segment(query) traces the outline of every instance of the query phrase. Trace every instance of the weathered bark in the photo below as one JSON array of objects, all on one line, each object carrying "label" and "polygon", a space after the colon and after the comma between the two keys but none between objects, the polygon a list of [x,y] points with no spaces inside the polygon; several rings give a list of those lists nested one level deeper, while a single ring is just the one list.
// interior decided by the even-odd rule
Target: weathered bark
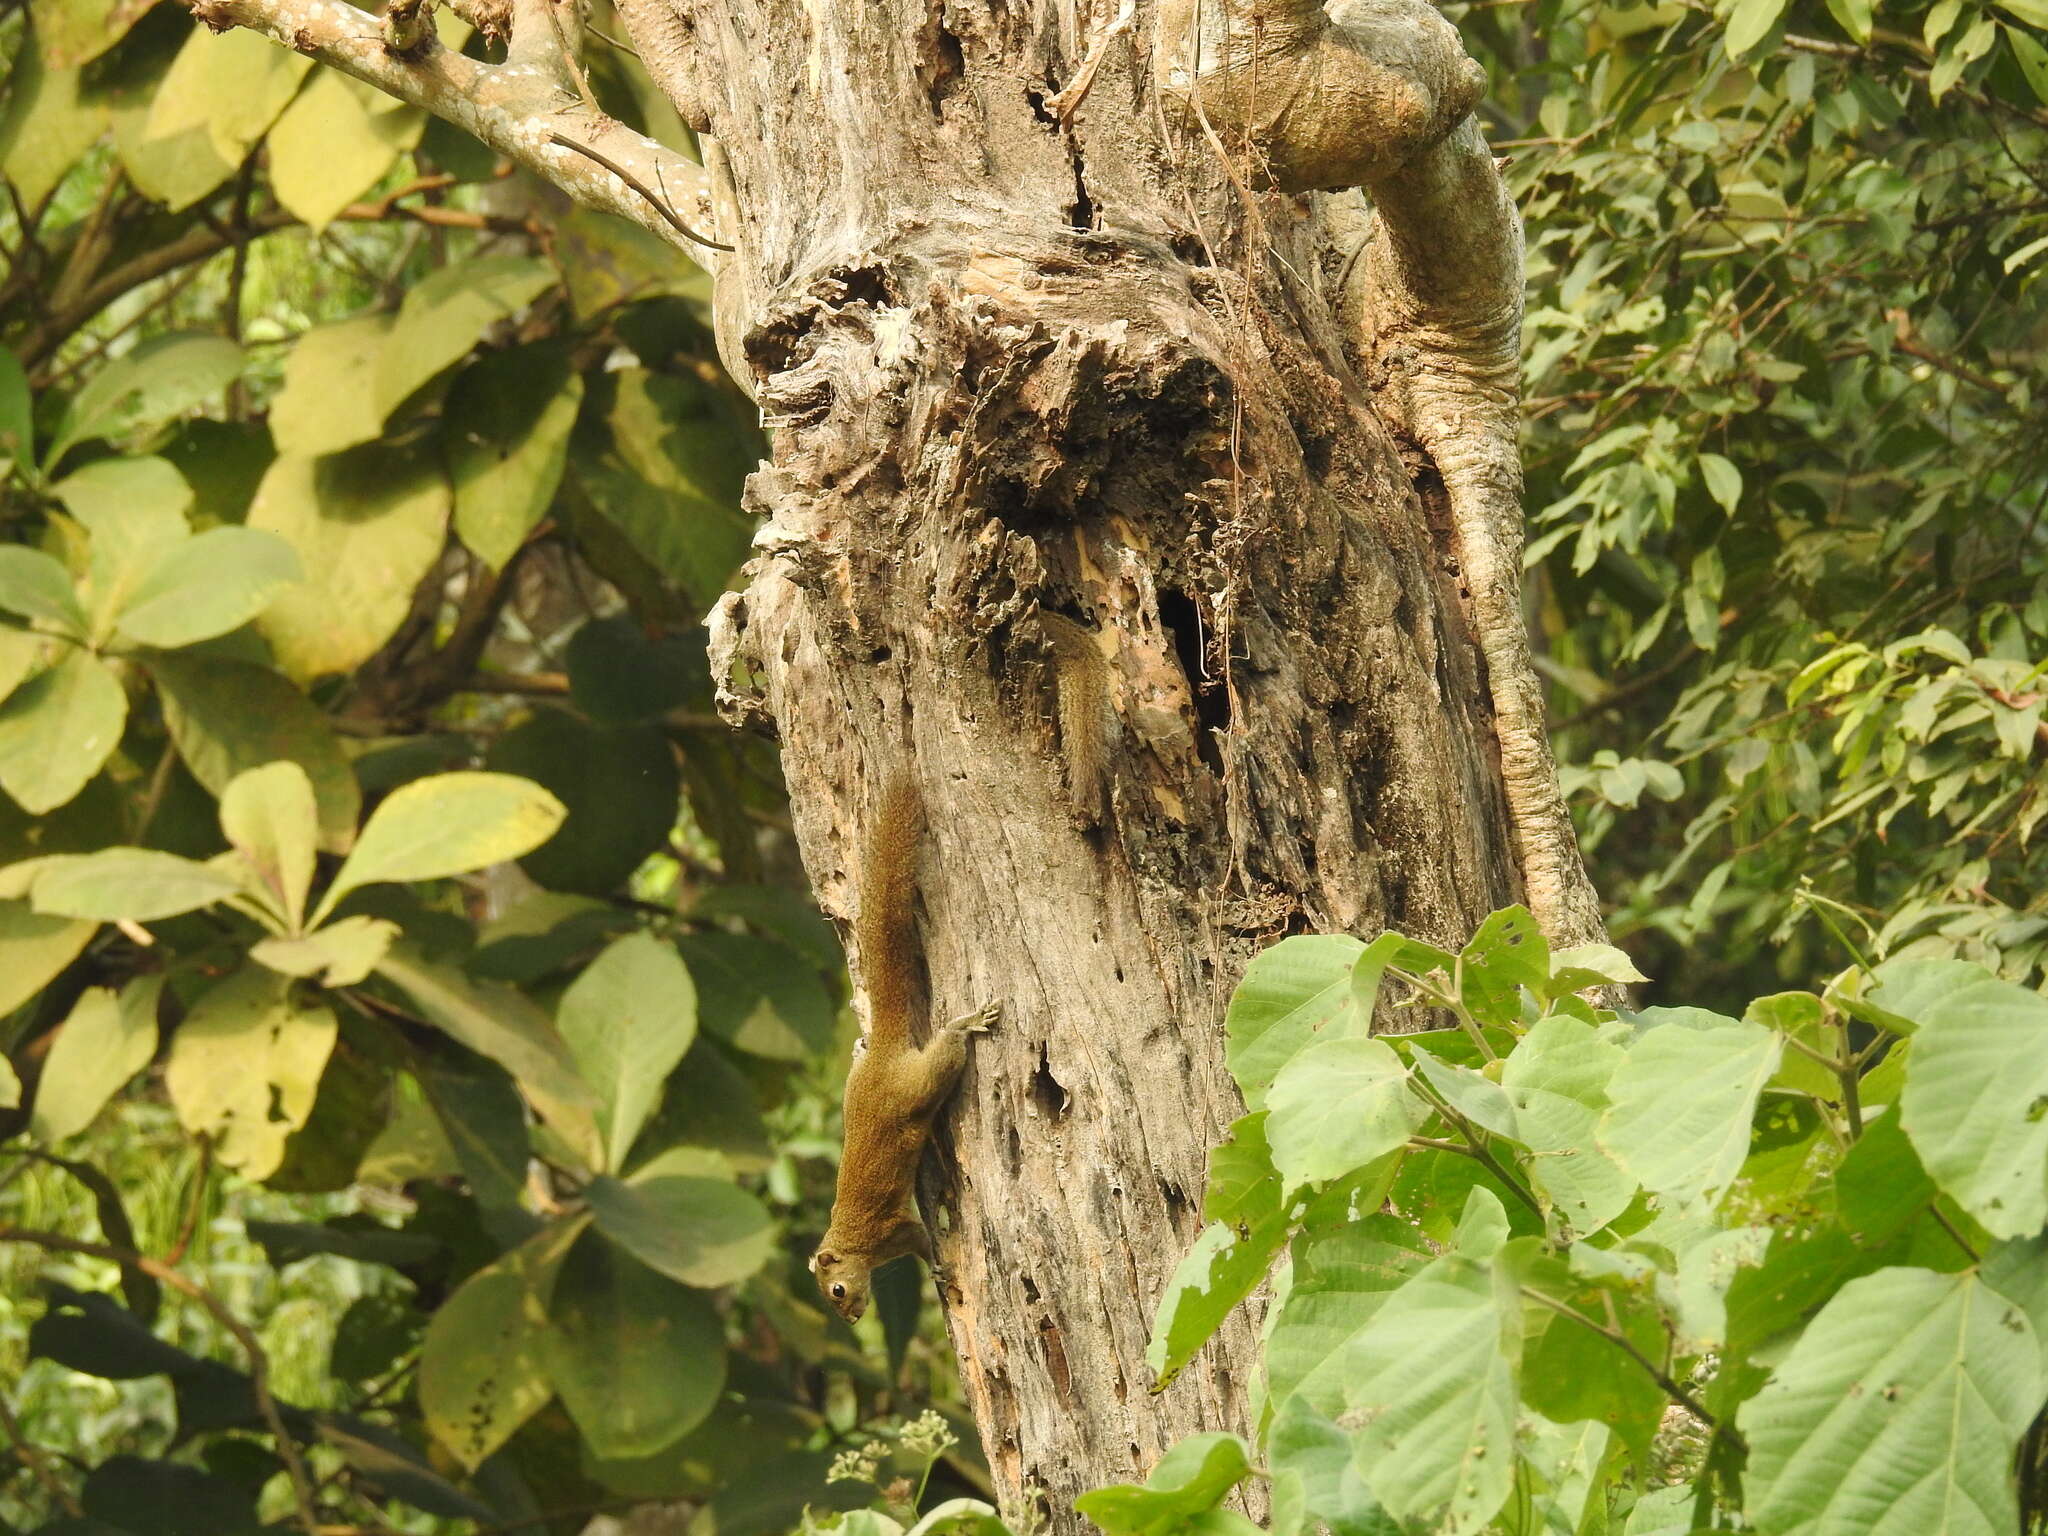
[{"label": "weathered bark", "polygon": [[[849,915],[859,829],[891,772],[913,770],[932,809],[922,925],[935,1017],[1002,999],[1005,1029],[981,1042],[925,1191],[952,1284],[948,1318],[999,1487],[1013,1503],[1040,1491],[1062,1525],[1077,1492],[1136,1476],[1179,1437],[1206,1428],[1244,1429],[1256,1321],[1235,1321],[1170,1390],[1150,1397],[1144,1350],[1159,1291],[1198,1227],[1205,1150],[1241,1108],[1222,1065],[1221,1008],[1249,955],[1280,933],[1395,928],[1456,944],[1488,910],[1529,893],[1557,938],[1592,939],[1599,925],[1558,804],[1515,600],[1514,346],[1519,317],[1520,233],[1474,127],[1469,63],[1427,7],[1375,9],[1416,89],[1350,93],[1394,108],[1369,169],[1382,208],[1375,228],[1349,199],[1265,195],[1287,153],[1264,122],[1219,130],[1206,112],[1205,61],[1149,14],[998,0],[630,0],[623,12],[644,58],[714,151],[722,345],[775,428],[774,456],[749,489],[766,522],[747,581],[714,622],[716,660],[738,668],[731,708],[778,731],[804,856],[828,910]],[[1066,774],[1048,612],[1094,628],[1117,724],[1107,744],[1107,815]],[[1289,47],[1357,52],[1361,39],[1296,6]]]},{"label": "weathered bark", "polygon": [[[1005,1026],[979,1043],[924,1188],[953,1287],[947,1315],[997,1482],[1011,1506],[1042,1493],[1058,1530],[1075,1528],[1074,1494],[1144,1472],[1178,1437],[1206,1428],[1244,1429],[1256,1320],[1235,1320],[1167,1392],[1151,1397],[1143,1353],[1158,1293],[1197,1228],[1206,1149],[1241,1108],[1222,1064],[1222,1006],[1250,954],[1284,932],[1398,929],[1454,945],[1494,906],[1526,898],[1555,941],[1595,939],[1600,921],[1558,796],[1515,591],[1520,549],[1514,383],[1521,281],[1519,228],[1469,110],[1478,82],[1449,28],[1419,1],[1187,0],[862,0],[619,0],[642,60],[705,140],[707,177],[575,106],[531,37],[549,0],[507,6],[521,65],[393,55],[340,0],[189,0],[201,15],[253,25],[453,119],[582,198],[630,215],[717,268],[720,349],[775,428],[773,459],[750,482],[760,552],[713,626],[731,712],[779,732],[801,848],[826,908],[850,915],[859,832],[891,773],[912,771],[929,805],[921,923],[935,1016],[1002,1000]],[[606,152],[732,254],[692,245],[634,187],[560,145],[558,135]],[[1089,642],[1060,617],[1091,630],[1108,708],[1062,698],[1054,668]],[[1103,729],[1100,771],[1070,772],[1091,715]]]}]

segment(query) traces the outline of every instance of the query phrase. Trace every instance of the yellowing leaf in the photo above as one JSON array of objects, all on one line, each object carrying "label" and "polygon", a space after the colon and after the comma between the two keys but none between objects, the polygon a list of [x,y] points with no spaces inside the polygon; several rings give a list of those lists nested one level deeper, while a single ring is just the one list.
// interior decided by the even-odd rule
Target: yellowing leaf
[{"label": "yellowing leaf", "polygon": [[314,230],[324,229],[336,215],[379,181],[401,153],[412,149],[424,125],[424,114],[332,69],[320,69],[278,120],[269,135],[271,183],[280,203]]},{"label": "yellowing leaf", "polygon": [[210,1137],[222,1162],[257,1180],[277,1169],[290,1133],[304,1124],[313,1107],[320,1077],[337,1035],[333,1013],[322,1007],[300,1007],[291,1003],[289,979],[251,965],[214,987],[197,1001],[173,1037],[165,1080],[184,1128]]}]

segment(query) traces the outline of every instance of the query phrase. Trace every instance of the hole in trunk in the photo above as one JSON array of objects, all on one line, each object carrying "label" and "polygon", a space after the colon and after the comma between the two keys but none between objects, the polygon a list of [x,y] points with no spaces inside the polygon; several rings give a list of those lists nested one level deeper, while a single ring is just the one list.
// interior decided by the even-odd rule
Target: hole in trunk
[{"label": "hole in trunk", "polygon": [[1197,601],[1179,589],[1165,589],[1160,594],[1159,615],[1173,642],[1176,655],[1188,682],[1189,694],[1196,718],[1196,749],[1203,763],[1220,779],[1225,768],[1217,733],[1230,728],[1228,695],[1219,678],[1212,675],[1208,667],[1208,617]]}]

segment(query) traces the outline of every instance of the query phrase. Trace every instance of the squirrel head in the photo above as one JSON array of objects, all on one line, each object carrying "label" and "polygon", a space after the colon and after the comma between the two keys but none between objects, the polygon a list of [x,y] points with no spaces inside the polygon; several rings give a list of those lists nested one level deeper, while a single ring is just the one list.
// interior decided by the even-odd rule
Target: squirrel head
[{"label": "squirrel head", "polygon": [[821,1247],[812,1257],[809,1267],[817,1279],[821,1292],[836,1312],[849,1323],[856,1322],[864,1313],[869,1302],[871,1266],[857,1255],[840,1253],[828,1247]]}]

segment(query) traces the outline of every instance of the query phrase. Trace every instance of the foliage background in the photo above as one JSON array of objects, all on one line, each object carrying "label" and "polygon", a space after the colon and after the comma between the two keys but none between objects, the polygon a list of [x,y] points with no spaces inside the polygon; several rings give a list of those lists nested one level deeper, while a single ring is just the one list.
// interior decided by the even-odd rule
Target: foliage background
[{"label": "foliage background", "polygon": [[[33,564],[0,581],[0,862],[133,845],[200,861],[224,851],[217,802],[237,772],[283,755],[306,768],[327,861],[391,791],[458,769],[523,774],[567,807],[571,830],[508,864],[385,885],[352,901],[437,964],[524,989],[564,1032],[563,994],[627,933],[650,932],[692,978],[691,1044],[633,1152],[734,1192],[752,1267],[696,1286],[599,1247],[618,1328],[671,1307],[712,1311],[725,1349],[660,1357],[667,1380],[727,1387],[715,1413],[651,1387],[630,1427],[573,1414],[574,1355],[475,1385],[504,1441],[473,1472],[429,1428],[417,1382],[427,1321],[535,1224],[575,1222],[600,1172],[519,1108],[504,1061],[458,1045],[392,976],[293,983],[294,1008],[334,1010],[337,1040],[297,1099],[258,1076],[259,1118],[292,1131],[281,1172],[240,1153],[172,1074],[181,1026],[262,935],[254,918],[220,901],[115,925],[38,914],[34,880],[0,902],[1,1044],[32,1101],[89,991],[167,975],[156,1059],[127,1082],[79,1086],[80,1126],[55,1139],[0,1111],[0,1225],[166,1256],[253,1329],[281,1403],[375,1426],[401,1469],[295,1418],[322,1514],[398,1530],[478,1527],[655,1500],[720,1532],[787,1529],[799,1510],[873,1492],[824,1479],[833,1458],[931,1401],[960,1422],[936,1325],[901,1271],[857,1339],[820,1309],[800,1265],[828,1201],[847,1013],[842,967],[795,869],[771,753],[712,719],[699,619],[742,560],[751,526],[739,489],[765,440],[711,350],[703,276],[617,220],[568,209],[457,133],[242,33],[207,34],[173,6],[41,0],[1,15],[0,226],[0,426],[7,539],[48,556],[101,632],[60,641]],[[1622,6],[1480,0],[1446,7],[1495,80],[1486,111],[1530,227],[1527,431],[1533,618],[1566,768],[1615,937],[1653,980],[1644,998],[1724,1007],[1840,968],[1801,885],[1855,913],[1866,951],[1965,956],[2034,986],[2048,941],[2035,853],[2048,614],[2039,525],[2048,501],[2048,14],[2038,1]],[[119,1264],[0,1241],[0,1379],[14,1453],[0,1470],[0,1519],[16,1526],[177,1506],[291,1518],[295,1495],[245,1383],[207,1395],[145,1352],[91,1361],[56,1342],[51,1284],[116,1295]],[[226,627],[184,636],[136,624],[93,562],[137,521],[270,534],[187,576]],[[586,64],[603,108],[684,149],[689,137],[600,14]],[[160,1338],[239,1373],[248,1355],[202,1304],[171,1291],[155,1316]],[[930,1500],[985,1488],[969,1437],[937,1463]],[[493,1146],[548,1170],[509,1187],[478,1158]],[[125,1218],[79,1176],[31,1151],[105,1173]],[[648,1037],[681,1027],[647,996]]]}]

